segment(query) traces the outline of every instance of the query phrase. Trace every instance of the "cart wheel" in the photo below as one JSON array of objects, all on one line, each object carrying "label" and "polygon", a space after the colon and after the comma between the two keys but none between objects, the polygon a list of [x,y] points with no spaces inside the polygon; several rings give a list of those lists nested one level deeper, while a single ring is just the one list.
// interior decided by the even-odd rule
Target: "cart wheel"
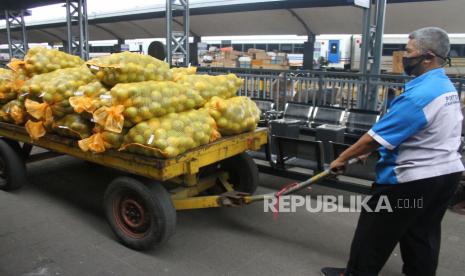
[{"label": "cart wheel", "polygon": [[[19,188],[27,183],[26,172],[25,164],[22,158],[19,154],[14,148],[14,143],[11,146],[5,139],[0,139],[0,190],[14,190]],[[18,143],[17,145],[20,148]],[[9,140],[13,142],[17,142]]]},{"label": "cart wheel", "polygon": [[234,190],[251,194],[255,192],[258,186],[259,180],[258,170],[257,166],[251,156],[244,152],[224,160],[220,162],[220,168],[228,172],[229,176],[229,181],[234,188]]},{"label": "cart wheel", "polygon": [[104,206],[106,217],[111,227],[114,232],[124,245],[136,250],[144,250],[149,249],[164,242],[174,233],[176,222],[176,211],[173,205],[169,194],[160,183],[148,183],[146,185],[135,179],[128,177],[119,177],[112,181],[105,193],[104,200]]},{"label": "cart wheel", "polygon": [[29,156],[32,149],[32,146],[33,145],[24,143],[22,148],[20,144],[18,141],[17,141],[7,138],[3,138],[5,137],[1,138],[3,140],[20,156],[23,160],[27,160]]}]

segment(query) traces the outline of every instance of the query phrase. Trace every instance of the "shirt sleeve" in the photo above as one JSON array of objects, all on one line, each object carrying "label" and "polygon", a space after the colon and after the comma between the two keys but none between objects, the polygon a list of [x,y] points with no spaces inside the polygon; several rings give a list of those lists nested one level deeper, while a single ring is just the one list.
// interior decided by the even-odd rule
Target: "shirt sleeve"
[{"label": "shirt sleeve", "polygon": [[388,113],[385,114],[379,122],[374,125],[368,133],[371,137],[387,149],[392,150],[400,145],[404,141],[427,125],[427,121],[422,108],[421,108],[410,100],[406,98],[402,98],[397,101],[393,102]]}]

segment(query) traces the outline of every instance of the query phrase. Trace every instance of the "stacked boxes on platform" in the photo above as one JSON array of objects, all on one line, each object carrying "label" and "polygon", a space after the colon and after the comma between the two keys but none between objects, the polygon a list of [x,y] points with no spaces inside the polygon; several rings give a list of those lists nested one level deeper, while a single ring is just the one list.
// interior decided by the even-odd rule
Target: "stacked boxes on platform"
[{"label": "stacked boxes on platform", "polygon": [[237,67],[237,64],[238,58],[241,54],[241,52],[235,51],[231,47],[227,47],[225,48],[221,48],[219,53],[217,53],[216,57],[210,66],[213,67],[227,67],[232,68]]},{"label": "stacked boxes on platform", "polygon": [[233,67],[264,69],[274,69],[285,70],[289,69],[289,61],[286,53],[267,52],[264,50],[252,48],[245,52],[234,51],[232,47],[228,47],[219,49],[215,51],[209,51],[211,62],[202,62],[200,66],[220,67],[235,68]]},{"label": "stacked boxes on platform", "polygon": [[248,55],[252,57],[252,68],[267,69],[289,69],[287,57],[286,53],[265,52],[264,50],[256,49],[248,49]]},{"label": "stacked boxes on platform", "polygon": [[267,64],[271,64],[271,56],[267,55],[267,54],[264,50],[256,49],[251,48],[251,49],[248,50],[247,55],[251,57],[252,61],[251,64],[253,69],[254,68],[262,68],[262,66]]}]

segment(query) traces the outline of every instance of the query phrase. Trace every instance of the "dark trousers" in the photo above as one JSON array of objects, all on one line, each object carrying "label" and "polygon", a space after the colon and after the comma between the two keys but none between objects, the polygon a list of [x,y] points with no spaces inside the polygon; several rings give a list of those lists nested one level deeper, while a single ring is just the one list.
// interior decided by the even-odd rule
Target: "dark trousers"
[{"label": "dark trousers", "polygon": [[441,222],[449,203],[459,182],[462,173],[455,173],[396,185],[385,185],[373,184],[372,197],[367,204],[371,209],[375,209],[381,197],[388,199],[393,211],[369,212],[362,210],[351,246],[349,261],[347,267],[347,274],[355,276],[372,276],[377,275],[388,259],[396,245],[400,244],[401,254],[404,264],[401,272],[409,276],[432,276],[436,273],[440,248],[441,230]]}]

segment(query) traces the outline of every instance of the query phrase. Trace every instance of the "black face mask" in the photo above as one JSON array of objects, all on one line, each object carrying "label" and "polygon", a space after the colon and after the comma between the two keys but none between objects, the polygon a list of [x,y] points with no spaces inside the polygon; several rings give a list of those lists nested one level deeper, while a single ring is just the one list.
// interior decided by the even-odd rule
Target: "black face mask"
[{"label": "black face mask", "polygon": [[[410,76],[414,73],[415,69],[422,63],[425,58],[424,54],[420,56],[414,57],[403,57],[402,61],[405,73]],[[416,62],[414,61],[418,59],[418,61]]]}]

